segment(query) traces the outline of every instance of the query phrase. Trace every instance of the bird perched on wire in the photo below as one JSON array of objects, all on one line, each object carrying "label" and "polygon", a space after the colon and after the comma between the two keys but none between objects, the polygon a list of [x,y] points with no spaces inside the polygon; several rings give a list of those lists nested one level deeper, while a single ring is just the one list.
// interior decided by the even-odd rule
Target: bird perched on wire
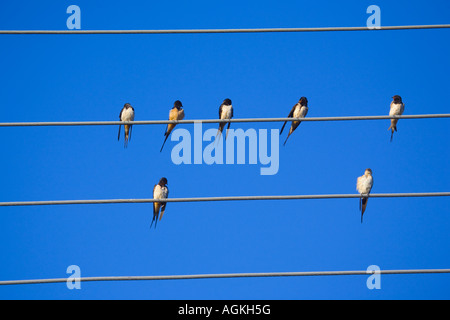
[{"label": "bird perched on wire", "polygon": [[[174,107],[170,110],[169,115],[169,120],[183,120],[185,115],[181,101],[178,100],[174,102]],[[165,135],[165,139],[161,148],[160,151],[161,152],[170,134],[174,128],[175,128],[176,124],[168,124],[166,128],[166,130],[164,134]]]},{"label": "bird perched on wire", "polygon": [[[288,118],[303,118],[307,115],[308,109],[308,101],[306,97],[301,97],[296,105],[294,105],[290,112],[288,116]],[[289,137],[296,129],[296,128],[300,125],[301,121],[292,121],[291,125],[290,130],[284,144],[285,145]],[[281,129],[280,134],[281,135],[287,122],[286,120],[283,125]]]},{"label": "bird perched on wire", "polygon": [[[119,116],[120,121],[134,121],[135,114],[134,112],[134,108],[128,103],[127,102],[121,110]],[[132,125],[124,125],[125,136],[124,147],[126,148],[128,144],[128,142],[131,138]],[[119,125],[118,140],[120,140],[121,125]]]},{"label": "bird perched on wire", "polygon": [[[402,97],[398,95],[394,95],[396,96],[392,96],[393,100],[390,105],[390,109],[389,116],[397,116],[402,115],[404,111],[405,105],[402,101]],[[388,131],[391,130],[391,136],[390,141],[392,142],[394,131],[397,131],[397,127],[398,119],[391,119],[391,124],[389,128],[388,127]]]},{"label": "bird perched on wire", "polygon": [[356,188],[358,192],[359,192],[361,196],[359,204],[359,208],[361,212],[361,224],[363,221],[363,215],[366,209],[368,198],[368,196],[373,186],[373,182],[372,171],[369,167],[367,170],[366,168],[364,175],[361,176],[357,178],[357,183]]},{"label": "bird perched on wire", "polygon": [[[232,101],[228,98],[223,101],[224,102],[220,105],[219,112],[219,119],[231,119],[233,116],[233,112]],[[219,138],[219,140],[222,133],[226,123],[222,121],[219,125],[218,131],[216,135],[216,139]],[[229,128],[231,123],[229,121],[226,133],[225,140],[227,137]]]},{"label": "bird perched on wire", "polygon": [[[162,177],[159,181],[159,183],[154,186],[153,191],[153,199],[167,199],[168,197],[169,191],[167,186],[168,182],[166,178]],[[154,221],[155,223],[155,229],[156,227],[157,221],[161,219],[165,211],[166,206],[166,202],[154,202],[153,205],[153,218],[150,227],[151,228],[153,224]]]}]

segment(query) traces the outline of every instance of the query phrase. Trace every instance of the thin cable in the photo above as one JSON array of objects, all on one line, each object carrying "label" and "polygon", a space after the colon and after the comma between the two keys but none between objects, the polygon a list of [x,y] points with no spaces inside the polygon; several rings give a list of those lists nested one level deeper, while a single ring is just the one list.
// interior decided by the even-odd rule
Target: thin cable
[{"label": "thin cable", "polygon": [[[0,202],[0,206],[27,206],[50,205],[69,205],[92,204],[110,204],[133,203],[173,202],[201,202],[224,201],[241,201],[264,200],[289,200],[312,199],[337,199],[360,198],[362,195],[352,194],[330,194],[326,195],[291,195],[269,196],[239,196],[217,197],[176,198],[160,199],[112,199],[90,200],[67,200],[45,201],[29,201],[7,202]],[[433,192],[431,193],[386,193],[370,194],[369,198],[390,198],[413,197],[443,197],[450,196],[450,192]]]},{"label": "thin cable", "polygon": [[361,27],[328,27],[306,28],[254,28],[232,29],[183,29],[153,30],[0,30],[0,34],[19,34],[24,35],[35,34],[108,34],[206,34],[229,33],[262,33],[297,32],[318,32],[363,31],[401,30],[434,29],[441,29],[450,28],[450,24],[437,24],[435,25],[417,25],[395,26],[383,26],[375,28]]},{"label": "thin cable", "polygon": [[313,276],[342,276],[357,275],[380,274],[386,275],[399,274],[439,274],[450,273],[450,269],[411,269],[409,270],[390,270],[368,271],[364,270],[358,271],[330,271],[308,272],[282,272],[260,273],[238,273],[216,274],[177,275],[147,276],[116,276],[94,277],[66,278],[41,279],[25,280],[12,280],[0,281],[0,285],[40,284],[47,283],[63,283],[68,281],[79,280],[80,282],[99,281],[107,281],[156,280],[183,280],[206,279],[231,278],[243,278],[266,277],[290,277]]},{"label": "thin cable", "polygon": [[[238,118],[229,120],[217,119],[177,120],[157,120],[135,121],[121,122],[123,121],[90,121],[68,122],[20,122],[0,123],[0,127],[13,127],[36,126],[85,126],[108,125],[121,125],[125,124],[138,125],[178,124],[209,123],[243,123],[266,122],[273,122],[296,121],[299,119],[297,118]],[[301,121],[344,121],[367,120],[407,119],[423,119],[446,118],[450,118],[450,114],[423,114],[421,115],[413,115],[391,116],[386,115],[380,116],[349,116],[327,117],[311,117],[301,118]]]}]

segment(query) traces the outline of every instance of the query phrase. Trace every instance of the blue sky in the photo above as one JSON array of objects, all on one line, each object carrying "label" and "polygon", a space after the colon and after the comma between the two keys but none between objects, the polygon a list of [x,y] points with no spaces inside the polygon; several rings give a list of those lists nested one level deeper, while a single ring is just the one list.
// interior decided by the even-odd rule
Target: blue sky
[{"label": "blue sky", "polygon": [[[401,94],[406,105],[405,114],[448,113],[447,99],[450,49],[448,30],[366,32],[186,35],[1,35],[0,69],[1,122],[117,120],[123,104],[129,101],[136,109],[136,120],[166,119],[175,99],[183,102],[187,119],[216,118],[221,100],[232,98],[235,118],[285,117],[301,96],[309,98],[309,116],[387,115],[392,95]],[[169,203],[162,221],[151,230],[152,204],[124,204],[69,206],[9,207],[0,208],[0,280],[65,277],[68,265],[79,265],[83,276],[156,275],[253,272],[364,270],[372,264],[386,269],[449,268],[450,222],[448,198],[369,199],[364,221],[361,225],[357,199],[191,203]],[[170,197],[355,193],[356,178],[369,166],[374,172],[374,193],[450,191],[448,123],[447,119],[401,120],[393,142],[389,143],[389,121],[304,122],[280,151],[280,168],[276,175],[260,176],[260,165],[174,165],[169,154],[176,142],[169,141],[159,154],[165,126],[135,126],[128,149],[117,141],[117,126],[14,128],[1,128],[3,142],[0,163],[3,169],[0,201],[138,198],[151,198],[153,186],[164,175],[169,181]],[[450,22],[448,1],[188,1],[130,1],[58,1],[3,2],[0,6],[0,29],[66,29],[66,8],[73,3],[81,7],[81,29],[159,29],[366,26],[366,8],[373,3],[381,8],[381,25],[438,24]],[[450,278],[446,275],[383,275],[381,290],[367,290],[365,276],[338,277],[230,279],[144,282],[82,283],[82,290],[68,290],[64,284],[0,286],[1,299],[412,299],[450,299]],[[281,129],[281,123],[232,124],[232,128]],[[193,133],[193,125],[182,126]],[[218,126],[204,124],[204,130]]]}]

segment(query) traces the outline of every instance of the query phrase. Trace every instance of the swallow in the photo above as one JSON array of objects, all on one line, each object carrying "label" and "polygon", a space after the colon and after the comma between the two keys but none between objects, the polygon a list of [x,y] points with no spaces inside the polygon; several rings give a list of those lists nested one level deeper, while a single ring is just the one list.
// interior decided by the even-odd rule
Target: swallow
[{"label": "swallow", "polygon": [[[402,103],[402,98],[398,95],[394,95],[396,96],[392,96],[393,100],[390,105],[390,109],[389,116],[398,116],[403,114],[405,106],[403,102]],[[388,127],[388,131],[391,130],[391,137],[390,141],[392,142],[394,131],[397,131],[397,126],[398,119],[391,119],[391,124],[389,128]]]},{"label": "swallow", "polygon": [[[174,107],[170,110],[169,115],[169,120],[183,120],[185,115],[184,114],[182,103],[178,100],[174,102]],[[161,152],[170,134],[174,128],[175,128],[176,124],[168,124],[166,128],[166,130],[164,134],[165,135],[165,139],[161,148],[160,151]]]},{"label": "swallow", "polygon": [[[154,186],[153,191],[153,199],[167,199],[168,197],[169,191],[167,186],[168,180],[164,177],[160,179],[159,183]],[[153,205],[153,218],[150,227],[151,228],[153,224],[154,221],[155,223],[155,229],[159,216],[160,221],[165,211],[166,206],[166,202],[154,202]]]},{"label": "swallow", "polygon": [[[290,112],[288,116],[288,118],[303,118],[307,115],[308,111],[308,101],[306,97],[301,97],[296,105],[294,105]],[[296,129],[299,125],[300,125],[301,121],[292,121],[291,127],[288,135],[284,143],[284,145],[285,145],[289,137]],[[281,129],[280,134],[281,135],[287,122],[286,120],[283,125]]]},{"label": "swallow", "polygon": [[357,183],[356,188],[358,192],[359,192],[361,196],[359,204],[359,206],[361,213],[361,224],[363,221],[363,215],[366,209],[368,198],[368,196],[373,186],[373,182],[372,171],[369,167],[367,170],[366,168],[364,175],[361,176],[357,178]]},{"label": "swallow", "polygon": [[[220,106],[219,111],[219,119],[231,119],[233,116],[233,109],[231,100],[227,98],[223,102]],[[216,139],[221,136],[222,133],[226,123],[222,121],[219,125],[218,131],[216,135]],[[228,124],[225,140],[227,137],[229,128],[231,123],[229,121]]]},{"label": "swallow", "polygon": [[[134,108],[128,103],[126,103],[123,108],[122,108],[120,113],[119,116],[120,121],[134,121],[134,115],[135,117]],[[128,144],[129,139],[131,139],[131,137],[132,125],[124,125],[125,133],[125,138],[124,147],[126,148]],[[120,140],[120,137],[121,125],[119,125],[118,140]]]}]

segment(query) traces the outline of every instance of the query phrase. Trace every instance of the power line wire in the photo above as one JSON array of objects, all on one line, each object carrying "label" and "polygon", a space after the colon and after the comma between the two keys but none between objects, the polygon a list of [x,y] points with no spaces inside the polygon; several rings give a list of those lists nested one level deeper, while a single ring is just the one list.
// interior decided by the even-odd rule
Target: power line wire
[{"label": "power line wire", "polygon": [[[133,203],[173,202],[201,202],[224,201],[276,200],[325,199],[337,199],[360,198],[362,195],[352,194],[326,194],[322,195],[290,195],[268,196],[236,196],[214,197],[177,198],[159,199],[111,199],[89,200],[63,200],[41,201],[29,201],[7,202],[0,202],[0,206],[27,206],[50,205],[69,205],[92,204],[110,204]],[[370,194],[369,198],[390,198],[413,197],[443,197],[450,196],[450,192],[432,192],[430,193],[386,193]]]},{"label": "power line wire", "polygon": [[93,277],[67,278],[40,279],[24,280],[8,280],[0,281],[0,285],[40,284],[49,283],[63,283],[68,281],[79,280],[80,282],[97,281],[107,281],[156,280],[183,280],[206,279],[231,278],[272,277],[290,277],[313,276],[340,276],[361,275],[380,274],[384,275],[403,274],[439,274],[450,273],[450,269],[410,269],[408,270],[389,270],[369,271],[365,270],[351,271],[340,271],[286,272],[254,273],[237,273],[215,274],[176,275],[146,276],[115,276]]},{"label": "power line wire", "polygon": [[[37,126],[85,126],[108,125],[121,125],[125,124],[138,125],[178,124],[209,123],[243,123],[266,122],[298,121],[298,118],[237,118],[228,120],[220,119],[204,119],[182,120],[155,120],[133,121],[79,121],[57,122],[18,122],[0,123],[0,127],[14,127]],[[446,118],[450,118],[450,114],[422,114],[420,115],[413,115],[391,116],[386,115],[378,116],[348,116],[326,117],[311,117],[301,118],[301,121],[346,121],[369,120],[406,119],[425,119]]]},{"label": "power line wire", "polygon": [[206,34],[229,33],[258,33],[303,32],[325,32],[358,31],[371,31],[394,30],[407,30],[430,29],[443,29],[450,28],[450,24],[437,24],[433,25],[416,25],[394,26],[381,26],[376,28],[360,27],[324,27],[302,28],[249,28],[227,29],[178,29],[156,30],[0,30],[0,34],[17,35],[44,34],[56,34],[60,35],[75,34]]}]

